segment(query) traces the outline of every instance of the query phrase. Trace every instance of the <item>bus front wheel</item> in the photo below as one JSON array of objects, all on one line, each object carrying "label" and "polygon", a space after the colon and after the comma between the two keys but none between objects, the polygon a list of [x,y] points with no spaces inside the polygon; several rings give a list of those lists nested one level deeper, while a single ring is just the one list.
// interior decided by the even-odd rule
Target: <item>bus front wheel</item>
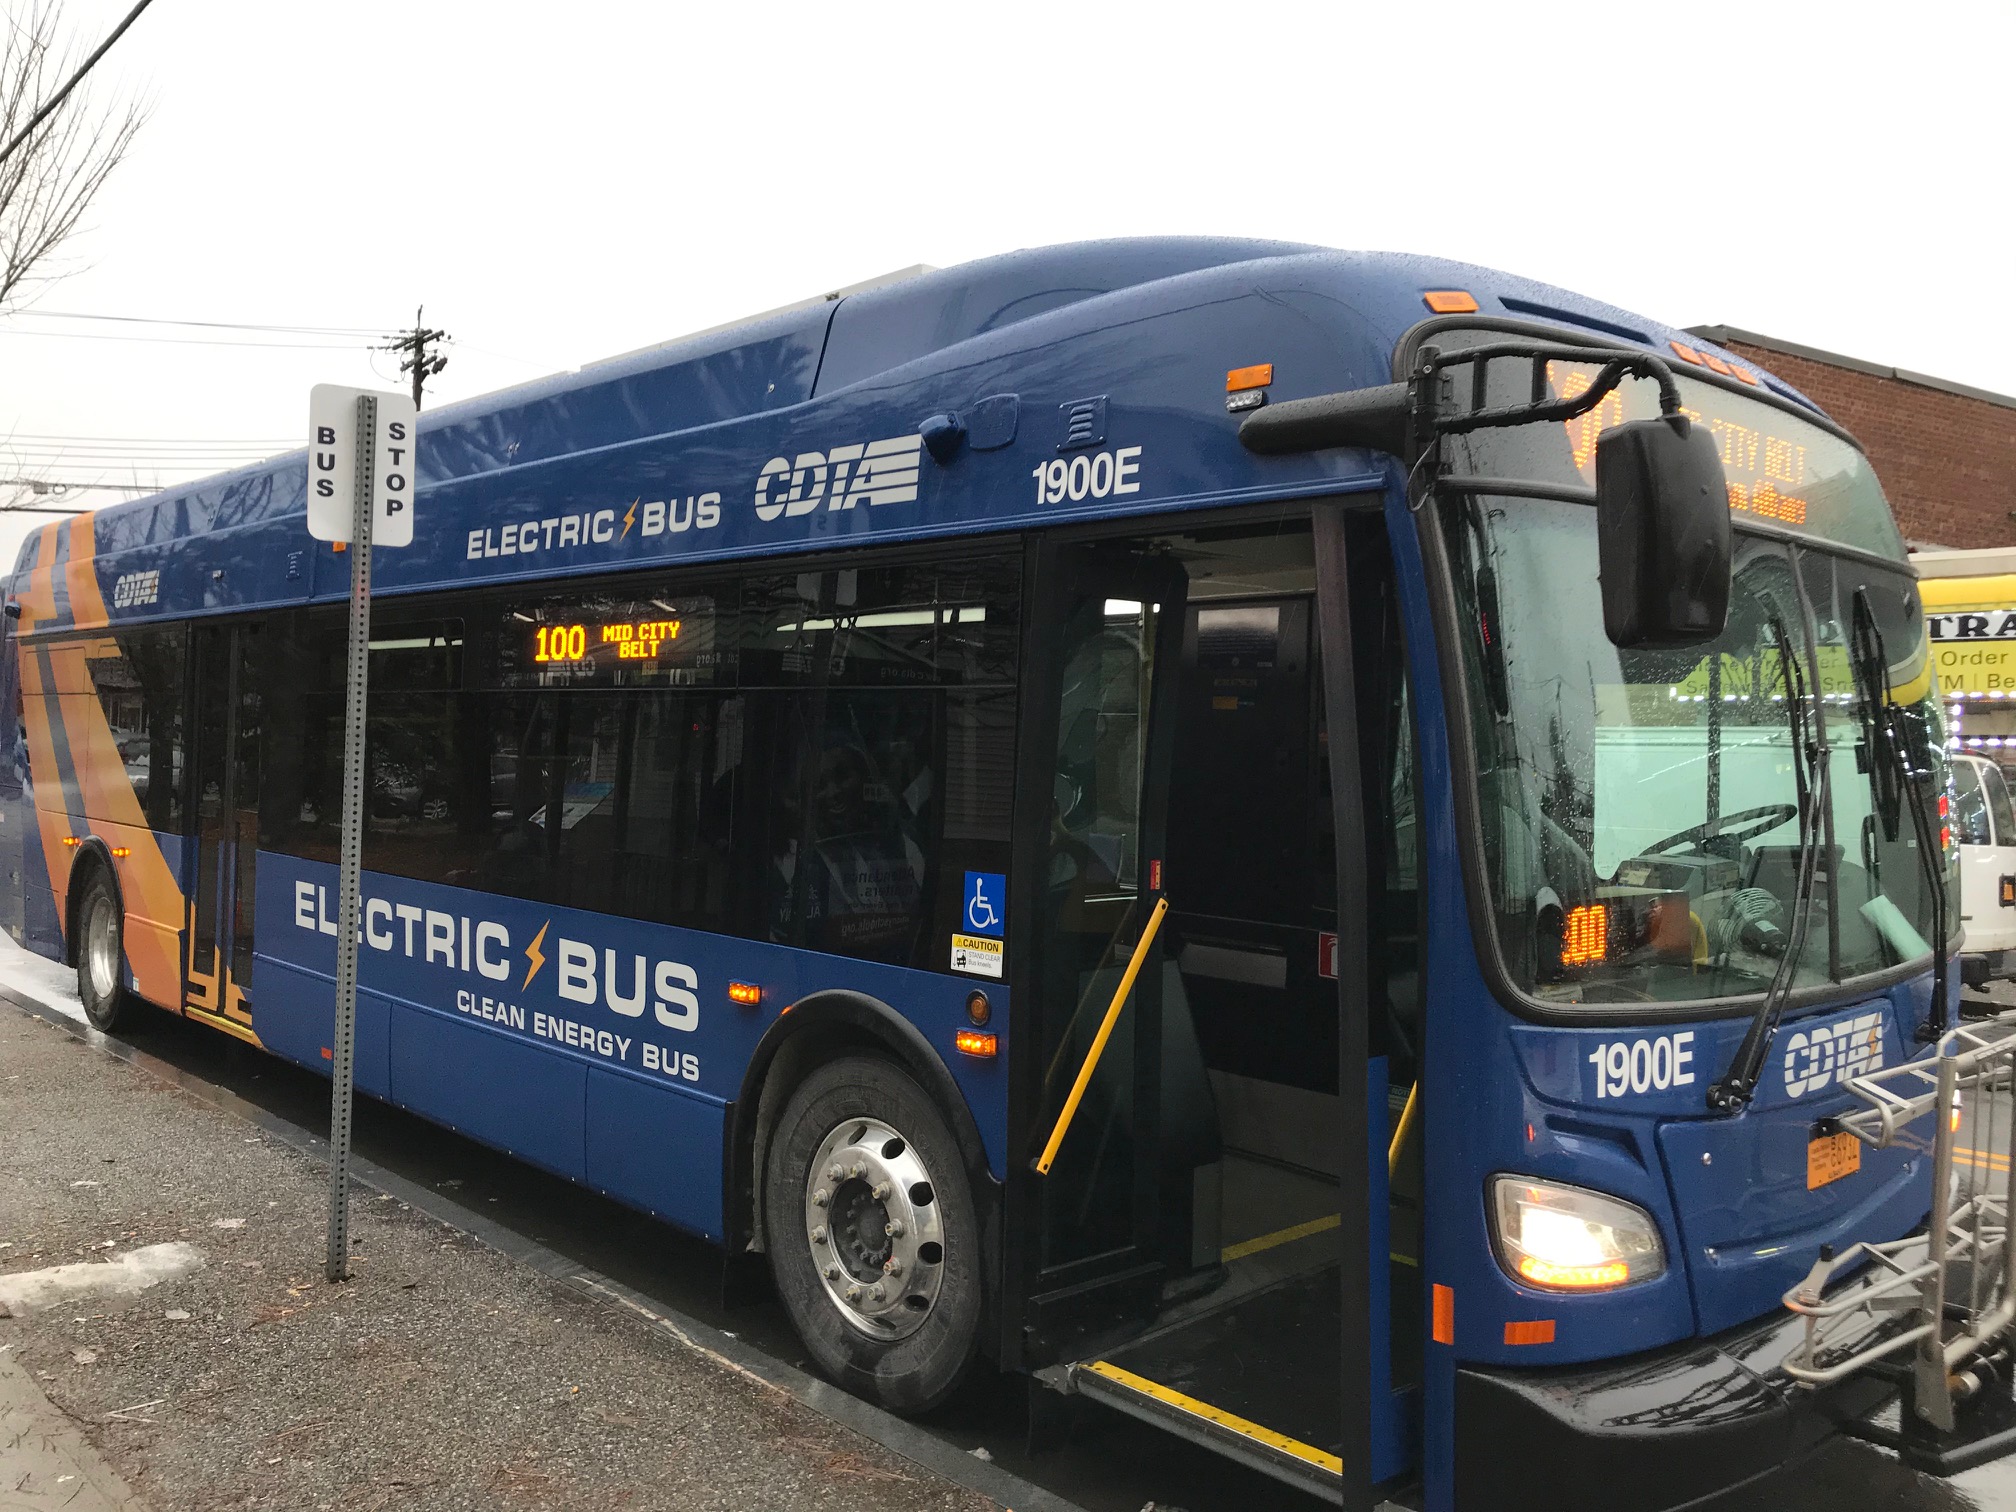
[{"label": "bus front wheel", "polygon": [[78,986],[81,1003],[92,1026],[109,1033],[130,1023],[135,1013],[135,1001],[124,985],[123,916],[114,886],[103,870],[95,867],[79,907],[76,952]]},{"label": "bus front wheel", "polygon": [[955,1139],[927,1093],[894,1064],[874,1057],[845,1057],[818,1067],[793,1091],[772,1138],[764,1187],[766,1239],[777,1288],[802,1339],[818,1364],[837,1382],[893,1410],[917,1414],[940,1404],[956,1388],[976,1353],[982,1314],[980,1246],[971,1186]]}]

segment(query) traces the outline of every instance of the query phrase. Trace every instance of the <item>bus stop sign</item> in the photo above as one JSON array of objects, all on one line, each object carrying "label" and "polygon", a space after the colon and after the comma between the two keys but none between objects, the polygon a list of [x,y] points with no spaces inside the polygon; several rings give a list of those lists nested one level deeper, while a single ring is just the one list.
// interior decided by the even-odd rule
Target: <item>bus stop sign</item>
[{"label": "bus stop sign", "polygon": [[[417,411],[410,395],[324,384],[311,387],[307,514],[309,534],[320,541],[347,542],[352,538],[354,500],[361,439],[369,440],[372,461],[370,471],[373,546],[398,547],[410,545],[413,537]],[[375,400],[371,437],[359,438],[361,398]]]}]

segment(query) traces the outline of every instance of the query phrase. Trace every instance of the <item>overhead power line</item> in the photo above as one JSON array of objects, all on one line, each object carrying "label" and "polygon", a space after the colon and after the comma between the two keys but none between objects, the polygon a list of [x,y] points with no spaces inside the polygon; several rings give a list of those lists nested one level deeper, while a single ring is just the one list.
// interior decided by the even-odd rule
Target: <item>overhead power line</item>
[{"label": "overhead power line", "polygon": [[30,309],[11,312],[14,318],[24,317],[251,331],[288,334],[376,337],[385,336],[383,328],[372,328],[178,319]]},{"label": "overhead power line", "polygon": [[104,334],[70,331],[52,331],[0,328],[0,336],[21,336],[54,339],[157,343],[278,349],[347,350],[368,349],[372,343],[363,339],[324,343],[252,341],[134,334]]},{"label": "overhead power line", "polygon": [[139,0],[109,35],[84,61],[57,93],[42,105],[20,131],[0,151],[0,163],[4,163],[67,98],[76,87],[149,5],[152,0]]},{"label": "overhead power line", "polygon": [[299,438],[214,438],[158,437],[81,436],[65,434],[17,432],[0,439],[84,443],[127,442],[143,444],[240,446],[289,445],[299,444]]}]

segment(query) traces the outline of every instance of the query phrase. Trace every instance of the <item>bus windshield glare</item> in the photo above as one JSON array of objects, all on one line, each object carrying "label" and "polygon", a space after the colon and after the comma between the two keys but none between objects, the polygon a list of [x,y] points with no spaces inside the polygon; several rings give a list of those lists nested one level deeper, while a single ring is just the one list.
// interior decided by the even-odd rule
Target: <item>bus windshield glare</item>
[{"label": "bus windshield glare", "polygon": [[[1653,384],[1634,380],[1577,420],[1471,433],[1446,440],[1438,519],[1452,574],[1464,661],[1487,883],[1503,959],[1517,989],[1547,1004],[1632,1004],[1755,997],[1789,964],[1792,987],[1811,987],[1921,961],[1931,953],[1932,905],[1910,818],[1877,782],[1850,653],[1855,598],[1865,597],[1881,637],[1891,700],[1906,707],[1911,747],[1939,770],[1938,780],[1903,803],[1943,794],[1944,731],[1910,575],[1875,474],[1852,445],[1780,409],[1682,379],[1686,408],[1721,441],[1738,532],[1728,625],[1713,643],[1670,650],[1621,650],[1606,639],[1598,583],[1597,513],[1586,500],[1599,431],[1657,410]],[[1795,930],[1804,813],[1821,828],[1806,930]],[[1590,366],[1552,363],[1548,379],[1556,395],[1586,390]],[[1802,721],[1826,752],[1826,783],[1797,735]],[[1559,486],[1565,498],[1530,497],[1534,485]],[[1826,550],[1823,540],[1858,548],[1854,556]],[[1896,559],[1894,570],[1867,560],[1863,552]]]}]

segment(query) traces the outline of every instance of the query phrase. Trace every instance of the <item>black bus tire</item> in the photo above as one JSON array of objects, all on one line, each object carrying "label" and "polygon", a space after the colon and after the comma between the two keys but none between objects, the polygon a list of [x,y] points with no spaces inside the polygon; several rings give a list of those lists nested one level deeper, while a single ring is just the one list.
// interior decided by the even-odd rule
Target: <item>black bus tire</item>
[{"label": "black bus tire", "polygon": [[124,987],[126,964],[123,948],[123,914],[114,885],[101,865],[93,867],[77,912],[76,966],[79,995],[90,1024],[105,1033],[130,1027],[137,1016],[138,1002]]},{"label": "black bus tire", "polygon": [[764,1182],[765,1234],[775,1284],[801,1338],[818,1366],[842,1386],[899,1413],[920,1414],[940,1404],[957,1388],[977,1353],[983,1306],[980,1238],[970,1182],[955,1138],[929,1095],[888,1060],[851,1055],[818,1067],[791,1093],[771,1140]]}]

